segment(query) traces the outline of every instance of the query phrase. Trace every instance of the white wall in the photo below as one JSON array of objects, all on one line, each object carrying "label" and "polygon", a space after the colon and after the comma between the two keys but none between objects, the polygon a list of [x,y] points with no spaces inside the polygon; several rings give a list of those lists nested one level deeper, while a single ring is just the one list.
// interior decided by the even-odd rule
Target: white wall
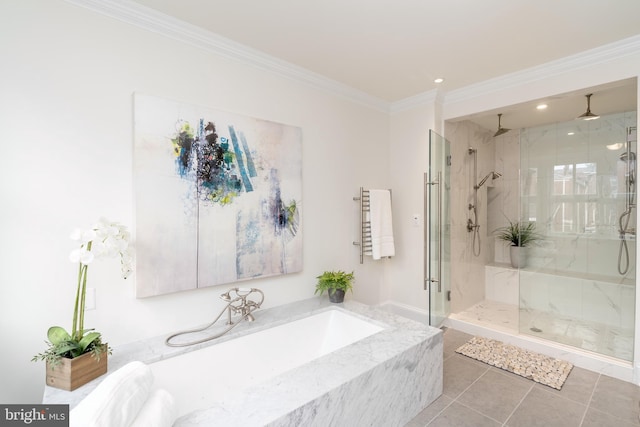
[{"label": "white wall", "polygon": [[[382,291],[383,263],[360,266],[354,241],[357,222],[352,198],[360,186],[389,188],[389,115],[293,80],[231,60],[153,32],[147,31],[60,0],[24,0],[0,3],[0,59],[0,126],[2,137],[2,194],[4,199],[0,229],[3,245],[0,273],[0,340],[5,343],[0,370],[2,403],[39,403],[44,383],[44,363],[30,363],[31,356],[45,349],[46,329],[54,324],[70,328],[77,269],[67,259],[74,244],[67,238],[72,228],[90,226],[102,215],[133,228],[132,134],[132,93],[139,92],[302,127],[303,135],[303,185],[304,269],[302,273],[255,281],[250,284],[265,291],[265,308],[313,296],[316,276],[326,269],[356,270],[357,283],[353,297],[368,303],[378,303]],[[218,296],[228,285],[144,299],[135,299],[135,278],[120,280],[117,261],[100,261],[89,268],[89,286],[96,289],[97,309],[86,313],[86,324],[99,330],[112,346],[209,322],[222,309]]]},{"label": "white wall", "polygon": [[[383,302],[391,301],[402,306],[409,306],[422,312],[428,310],[428,292],[424,291],[423,282],[424,238],[424,174],[428,169],[428,156],[429,128],[434,129],[434,106],[423,106],[394,113],[391,117],[390,145],[389,150],[390,167],[392,172],[390,180],[393,191],[394,235],[396,247],[396,256],[388,263],[386,287]],[[419,215],[419,225],[414,225],[413,214]]]}]

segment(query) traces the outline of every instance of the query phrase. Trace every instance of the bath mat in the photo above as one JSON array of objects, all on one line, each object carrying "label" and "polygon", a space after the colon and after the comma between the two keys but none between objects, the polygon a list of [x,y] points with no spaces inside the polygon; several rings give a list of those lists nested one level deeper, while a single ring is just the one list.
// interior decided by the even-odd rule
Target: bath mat
[{"label": "bath mat", "polygon": [[479,337],[474,337],[456,350],[456,352],[471,358],[505,370],[547,386],[560,390],[573,367],[571,363],[530,351],[495,340]]}]

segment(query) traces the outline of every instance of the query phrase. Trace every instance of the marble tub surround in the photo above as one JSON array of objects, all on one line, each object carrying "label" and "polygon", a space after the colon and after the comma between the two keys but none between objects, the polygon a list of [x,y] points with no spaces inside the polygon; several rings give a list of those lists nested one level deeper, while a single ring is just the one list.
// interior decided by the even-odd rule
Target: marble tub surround
[{"label": "marble tub surround", "polygon": [[[442,331],[382,310],[351,301],[338,305],[329,303],[325,298],[319,297],[255,312],[256,322],[245,322],[223,337],[224,341],[293,321],[327,310],[342,310],[383,327],[382,331],[284,373],[243,390],[232,399],[186,415],[178,419],[174,425],[275,426],[379,425],[396,426],[403,425],[442,394]],[[117,347],[110,359],[109,373],[134,359],[150,363],[216,344],[219,340],[189,347],[169,347],[164,344],[165,335]],[[45,387],[43,403],[69,403],[72,408],[96,386],[104,376],[72,392]],[[256,359],[262,356],[259,348],[254,350]],[[212,368],[233,369],[226,366]]]}]

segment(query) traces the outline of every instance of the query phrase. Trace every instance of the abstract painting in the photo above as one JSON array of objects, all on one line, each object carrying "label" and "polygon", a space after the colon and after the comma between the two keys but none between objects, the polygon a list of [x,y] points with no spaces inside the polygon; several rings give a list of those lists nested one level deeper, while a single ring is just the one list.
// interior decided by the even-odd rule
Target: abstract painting
[{"label": "abstract painting", "polygon": [[265,277],[302,271],[302,169],[302,130],[297,127],[196,106],[147,95],[134,94],[134,174],[136,225],[136,267],[137,297],[144,297]]}]

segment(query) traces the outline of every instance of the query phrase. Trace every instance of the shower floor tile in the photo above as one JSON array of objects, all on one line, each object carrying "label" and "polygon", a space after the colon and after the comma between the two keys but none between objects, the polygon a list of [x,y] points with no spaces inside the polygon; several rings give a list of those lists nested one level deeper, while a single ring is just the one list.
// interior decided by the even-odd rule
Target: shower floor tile
[{"label": "shower floor tile", "polygon": [[633,355],[633,331],[592,322],[581,321],[567,316],[560,316],[554,313],[532,310],[519,310],[518,306],[486,300],[473,306],[462,312],[450,315],[452,318],[506,332],[515,334],[519,333],[541,338],[625,360],[631,360]]},{"label": "shower floor tile", "polygon": [[517,306],[504,303],[486,300],[473,306],[462,312],[450,315],[460,320],[491,327],[511,333],[518,333],[518,308]]}]

